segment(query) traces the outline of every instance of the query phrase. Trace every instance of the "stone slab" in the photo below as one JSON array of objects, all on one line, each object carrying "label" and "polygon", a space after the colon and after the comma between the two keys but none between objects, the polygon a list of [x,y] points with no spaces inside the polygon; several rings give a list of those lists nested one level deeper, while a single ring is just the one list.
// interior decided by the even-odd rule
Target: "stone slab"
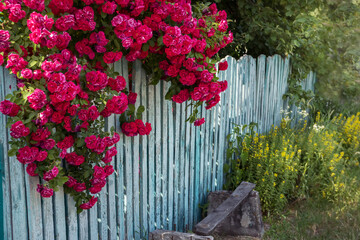
[{"label": "stone slab", "polygon": [[[254,184],[253,185],[243,182],[239,186],[234,192],[228,191],[217,191],[209,193],[208,198],[208,217],[195,226],[194,231],[195,233],[200,234],[226,236],[249,236],[257,238],[261,238],[264,233],[264,226],[262,220],[262,216],[259,193],[253,190]],[[228,206],[224,208],[223,204],[233,204],[233,206]],[[230,213],[223,210],[225,209],[232,209]],[[227,200],[236,198],[237,202]],[[223,215],[219,215],[220,211],[222,211]],[[205,226],[204,222],[209,224]],[[213,223],[209,223],[212,219]],[[240,194],[244,194],[241,197]],[[238,190],[242,189],[242,191]]]},{"label": "stone slab", "polygon": [[194,227],[194,232],[200,235],[210,235],[214,232],[216,227],[220,225],[227,217],[247,199],[250,192],[255,188],[255,184],[247,182],[242,182],[228,198],[224,201],[211,213],[199,223]]}]

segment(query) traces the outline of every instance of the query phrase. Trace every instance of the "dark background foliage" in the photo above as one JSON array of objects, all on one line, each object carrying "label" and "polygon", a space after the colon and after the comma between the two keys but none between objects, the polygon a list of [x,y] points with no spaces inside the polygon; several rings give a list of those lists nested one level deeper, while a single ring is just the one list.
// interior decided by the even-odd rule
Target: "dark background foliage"
[{"label": "dark background foliage", "polygon": [[[311,101],[321,110],[328,110],[329,106],[340,112],[353,113],[360,110],[360,79],[359,74],[360,66],[360,1],[354,0],[310,0],[306,1],[300,0],[215,0],[219,9],[225,10],[228,14],[230,30],[234,32],[234,42],[220,53],[222,57],[228,55],[238,58],[245,54],[256,57],[262,54],[269,55],[279,54],[285,57],[291,54],[292,66],[291,87],[287,95],[297,103],[305,103],[311,98],[313,94],[302,92],[298,85],[298,80],[304,78],[310,70],[315,70],[318,79],[316,91],[316,97]],[[193,1],[201,4],[202,0],[197,0]]]}]

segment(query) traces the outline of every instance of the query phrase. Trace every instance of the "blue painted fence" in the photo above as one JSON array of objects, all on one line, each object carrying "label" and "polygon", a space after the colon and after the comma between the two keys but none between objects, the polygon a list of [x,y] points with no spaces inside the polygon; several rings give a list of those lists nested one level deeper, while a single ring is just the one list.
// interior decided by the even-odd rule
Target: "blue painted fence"
[{"label": "blue painted fence", "polygon": [[[73,200],[61,190],[49,199],[43,199],[36,191],[36,187],[40,180],[36,177],[29,177],[24,170],[24,166],[13,157],[7,156],[9,136],[5,116],[0,115],[0,158],[1,188],[0,192],[2,199],[0,206],[0,238],[17,240],[30,239],[92,239],[146,239],[148,232],[158,228],[186,231],[192,228],[200,219],[200,210],[199,205],[204,203],[208,192],[221,189],[224,180],[223,167],[225,160],[226,136],[232,129],[232,123],[241,124],[259,122],[259,130],[263,132],[269,130],[272,124],[279,124],[281,118],[280,109],[286,107],[286,102],[281,98],[286,91],[289,72],[289,59],[283,59],[279,56],[268,57],[262,56],[256,59],[249,56],[244,56],[238,61],[228,56],[229,69],[220,74],[220,78],[229,82],[229,88],[221,97],[221,102],[210,111],[202,110],[207,122],[199,128],[185,122],[189,113],[184,104],[176,105],[163,99],[169,84],[163,82],[156,86],[148,86],[148,81],[140,62],[136,62],[133,71],[133,90],[139,94],[138,103],[147,106],[143,119],[152,123],[153,131],[149,136],[129,138],[122,136],[117,146],[118,153],[114,161],[116,172],[109,179],[105,189],[99,195],[99,203],[90,210],[77,215]],[[0,100],[16,87],[16,80],[4,69],[0,67]],[[127,79],[128,66],[126,60],[115,63],[114,68]],[[313,89],[315,76],[311,73],[304,83],[304,89]],[[115,126],[120,133],[120,127],[114,116],[108,120],[107,127]]]}]

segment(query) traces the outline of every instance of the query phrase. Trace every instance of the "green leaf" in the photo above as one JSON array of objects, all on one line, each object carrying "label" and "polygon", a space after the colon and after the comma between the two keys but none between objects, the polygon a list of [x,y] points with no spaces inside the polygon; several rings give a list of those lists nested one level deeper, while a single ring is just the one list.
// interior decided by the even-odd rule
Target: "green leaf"
[{"label": "green leaf", "polygon": [[10,157],[15,156],[18,151],[18,149],[12,148],[12,149],[8,151],[8,156]]}]

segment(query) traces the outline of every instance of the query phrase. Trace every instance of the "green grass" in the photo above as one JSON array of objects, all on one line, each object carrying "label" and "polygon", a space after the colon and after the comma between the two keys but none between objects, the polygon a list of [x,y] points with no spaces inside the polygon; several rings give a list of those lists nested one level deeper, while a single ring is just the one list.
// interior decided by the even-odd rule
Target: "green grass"
[{"label": "green grass", "polygon": [[265,233],[264,239],[269,240],[293,239],[296,240],[318,240],[322,239],[331,240],[360,240],[360,170],[358,169],[353,171],[352,175],[357,177],[356,184],[350,184],[345,186],[346,190],[349,194],[346,196],[341,196],[335,201],[330,202],[324,199],[309,199],[295,203],[287,207],[287,211],[281,216],[265,218],[265,222],[271,226]]}]

